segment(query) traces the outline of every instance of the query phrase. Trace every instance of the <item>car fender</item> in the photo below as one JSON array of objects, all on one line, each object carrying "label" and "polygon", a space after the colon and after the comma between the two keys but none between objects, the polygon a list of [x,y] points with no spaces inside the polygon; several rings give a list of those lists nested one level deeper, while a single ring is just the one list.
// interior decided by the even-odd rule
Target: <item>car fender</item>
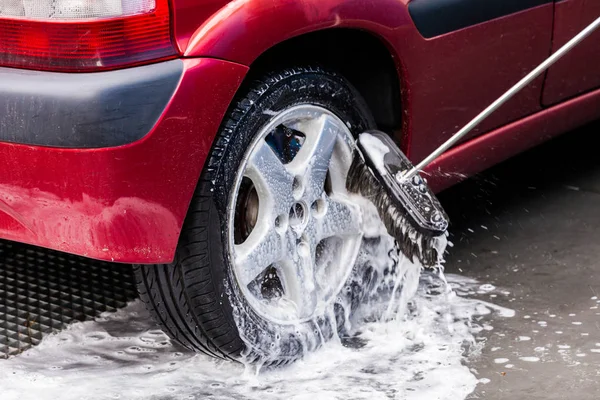
[{"label": "car fender", "polygon": [[232,0],[209,18],[192,34],[183,51],[184,57],[212,57],[249,65],[268,49],[288,39],[304,34],[330,28],[351,28],[367,31],[379,37],[391,49],[399,30],[415,30],[407,8],[408,0],[357,0],[353,1],[343,0],[277,0],[273,1],[257,0]]}]

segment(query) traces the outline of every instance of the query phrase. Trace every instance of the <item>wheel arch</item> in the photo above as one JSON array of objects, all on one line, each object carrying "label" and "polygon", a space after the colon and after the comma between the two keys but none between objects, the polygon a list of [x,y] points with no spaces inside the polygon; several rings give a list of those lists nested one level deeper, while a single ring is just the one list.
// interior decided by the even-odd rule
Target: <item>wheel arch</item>
[{"label": "wheel arch", "polygon": [[[380,128],[398,133],[401,129],[401,95],[400,88],[402,65],[395,45],[400,29],[415,31],[407,8],[408,0],[379,0],[376,4],[368,0],[359,0],[351,2],[344,0],[313,0],[270,3],[267,8],[261,0],[233,0],[223,7],[193,33],[183,54],[187,57],[213,57],[239,63],[250,67],[249,78],[253,76],[253,71],[264,71],[266,66],[279,67],[278,57],[306,64],[311,62],[338,71],[356,87],[367,102]],[[304,56],[299,56],[298,48],[304,49]]]},{"label": "wheel arch", "polygon": [[356,88],[366,102],[379,128],[390,131],[398,131],[401,127],[401,102],[400,81],[397,67],[391,52],[379,38],[367,32],[360,30],[343,28],[320,30],[289,39],[274,46],[263,53],[251,64],[247,79],[251,80],[256,76],[268,71],[298,65],[313,64],[332,70],[342,75]]}]

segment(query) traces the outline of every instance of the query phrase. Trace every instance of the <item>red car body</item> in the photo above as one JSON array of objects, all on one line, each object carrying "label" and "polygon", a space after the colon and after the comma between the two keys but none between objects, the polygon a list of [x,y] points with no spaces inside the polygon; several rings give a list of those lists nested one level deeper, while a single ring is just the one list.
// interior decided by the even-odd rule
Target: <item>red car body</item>
[{"label": "red car body", "polygon": [[[173,0],[171,4],[171,33],[175,51],[171,57],[182,61],[175,88],[147,133],[129,143],[96,147],[58,146],[51,143],[20,143],[16,140],[0,140],[0,237],[103,260],[132,263],[159,263],[172,261],[187,209],[220,123],[242,82],[258,60],[273,48],[281,48],[295,38],[339,30],[341,39],[348,32],[369,36],[383,46],[395,70],[399,107],[394,111],[402,120],[394,131],[398,141],[414,163],[422,158],[600,14],[600,2],[593,0],[527,0],[519,1],[439,0]],[[429,167],[430,181],[437,192],[475,173],[554,136],[600,117],[600,45],[600,33],[596,33],[492,116],[467,139],[446,153]],[[12,103],[0,108],[0,132],[13,129],[11,115],[27,105]],[[78,75],[78,71],[66,72],[38,72],[61,78]],[[0,81],[15,70],[13,66],[0,68]],[[360,60],[365,50],[358,47],[347,58]],[[114,70],[87,74],[115,74]],[[6,22],[0,15],[0,27]]]}]

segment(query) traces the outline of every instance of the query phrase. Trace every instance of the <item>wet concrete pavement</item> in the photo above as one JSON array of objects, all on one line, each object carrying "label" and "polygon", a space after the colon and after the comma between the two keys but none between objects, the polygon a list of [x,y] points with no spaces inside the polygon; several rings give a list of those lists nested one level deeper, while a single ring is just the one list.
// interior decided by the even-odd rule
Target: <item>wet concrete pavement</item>
[{"label": "wet concrete pavement", "polygon": [[447,260],[447,272],[460,274],[494,286],[494,290],[481,290],[473,296],[516,310],[516,317],[492,320],[493,330],[480,334],[487,339],[481,354],[472,358],[468,364],[483,382],[469,398],[500,399],[600,399],[600,159],[597,146],[600,124],[596,123],[564,136],[506,162],[443,193],[440,197],[452,220],[451,239],[455,245]]}]

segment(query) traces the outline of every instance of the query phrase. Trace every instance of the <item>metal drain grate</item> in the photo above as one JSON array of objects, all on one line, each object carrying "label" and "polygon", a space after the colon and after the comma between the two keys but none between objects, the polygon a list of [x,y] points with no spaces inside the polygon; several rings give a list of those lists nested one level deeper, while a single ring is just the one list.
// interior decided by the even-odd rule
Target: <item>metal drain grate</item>
[{"label": "metal drain grate", "polygon": [[124,306],[137,296],[131,265],[121,265],[92,260],[58,252],[21,244],[0,240],[0,358],[5,358],[22,352],[39,343],[45,335],[63,328],[71,322],[91,319],[105,311],[110,311]]}]

